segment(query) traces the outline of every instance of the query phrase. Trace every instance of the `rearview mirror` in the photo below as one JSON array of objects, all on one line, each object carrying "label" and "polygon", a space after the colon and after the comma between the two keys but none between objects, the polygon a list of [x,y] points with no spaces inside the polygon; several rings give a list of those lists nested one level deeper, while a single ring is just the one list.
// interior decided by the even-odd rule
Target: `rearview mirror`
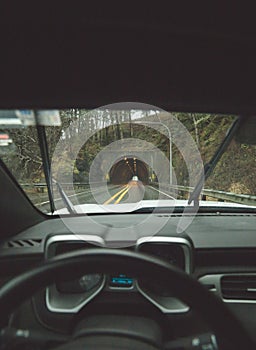
[{"label": "rearview mirror", "polygon": [[33,125],[56,126],[60,126],[61,122],[59,112],[58,110],[39,110],[35,111],[31,110],[0,110],[0,128],[16,128],[29,126]]}]

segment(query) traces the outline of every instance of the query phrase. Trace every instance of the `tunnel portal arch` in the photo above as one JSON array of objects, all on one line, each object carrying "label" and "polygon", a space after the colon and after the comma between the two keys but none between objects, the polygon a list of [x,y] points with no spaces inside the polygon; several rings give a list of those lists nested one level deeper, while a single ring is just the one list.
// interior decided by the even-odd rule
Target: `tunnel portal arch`
[{"label": "tunnel portal arch", "polygon": [[110,170],[109,173],[109,178],[111,183],[114,184],[125,184],[129,182],[132,178],[133,176],[137,176],[140,181],[147,185],[149,182],[149,176],[150,178],[149,170],[149,166],[143,161],[137,157],[129,156],[125,157],[123,157],[117,161],[113,165]]}]

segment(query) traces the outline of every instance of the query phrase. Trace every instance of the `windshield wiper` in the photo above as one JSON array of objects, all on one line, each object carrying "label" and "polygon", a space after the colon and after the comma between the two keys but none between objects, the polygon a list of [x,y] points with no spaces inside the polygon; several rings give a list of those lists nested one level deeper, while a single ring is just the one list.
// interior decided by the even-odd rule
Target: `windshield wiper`
[{"label": "windshield wiper", "polygon": [[50,205],[51,213],[54,213],[55,209],[54,201],[53,197],[52,184],[50,172],[50,165],[49,154],[46,135],[45,131],[45,127],[41,125],[39,125],[38,118],[38,114],[36,110],[34,111],[35,117],[36,125],[39,143],[40,150],[43,162],[43,166],[45,177],[48,193],[49,201]]},{"label": "windshield wiper", "polygon": [[46,134],[45,130],[45,126],[39,124],[38,121],[38,114],[36,110],[34,111],[35,117],[37,130],[39,142],[40,149],[43,162],[43,165],[46,183],[47,184],[48,194],[51,212],[52,214],[55,212],[56,208],[54,202],[53,190],[52,185],[53,181],[55,183],[62,199],[66,207],[71,214],[75,214],[77,213],[73,205],[65,192],[60,184],[55,180],[51,178],[50,160]]},{"label": "windshield wiper", "polygon": [[199,197],[203,187],[205,181],[210,175],[214,169],[223,154],[231,142],[236,132],[240,125],[242,118],[240,115],[233,123],[229,129],[225,137],[215,153],[211,159],[209,163],[205,164],[205,165],[199,180],[194,188],[194,190],[192,191],[188,200],[188,204],[191,204],[193,200],[194,202],[194,207],[199,207]]},{"label": "windshield wiper", "polygon": [[75,214],[77,213],[72,203],[65,192],[60,184],[54,179],[52,179],[53,183],[56,185],[60,195],[64,203],[70,214]]}]

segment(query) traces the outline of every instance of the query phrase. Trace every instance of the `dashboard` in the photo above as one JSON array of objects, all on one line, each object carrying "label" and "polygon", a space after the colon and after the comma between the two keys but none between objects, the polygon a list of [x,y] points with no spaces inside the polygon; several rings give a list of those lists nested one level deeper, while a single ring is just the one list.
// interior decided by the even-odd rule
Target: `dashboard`
[{"label": "dashboard", "polygon": [[[63,281],[51,286],[46,289],[46,304],[49,311],[64,313],[77,313],[90,301],[94,298],[102,291],[115,292],[119,293],[126,292],[132,292],[139,293],[163,312],[166,313],[178,313],[188,311],[188,307],[171,295],[169,291],[157,285],[151,280],[137,280],[134,276],[127,275],[125,271],[119,271],[117,266],[117,272],[113,275],[93,274],[84,275],[77,279],[69,281]],[[166,237],[158,236],[156,237],[144,237],[137,240],[135,244],[128,249],[157,257],[188,273],[192,271],[192,245],[187,237]],[[98,247],[106,247],[106,242],[101,237],[90,235],[84,235],[82,240],[80,236],[70,235],[58,235],[50,237],[46,242],[45,251],[45,260],[50,259],[58,255],[76,250],[85,249],[90,249]]]},{"label": "dashboard", "polygon": [[[169,262],[194,277],[222,299],[240,320],[255,339],[256,319],[256,249],[255,214],[199,214],[195,218],[183,236],[177,234],[177,225],[180,219],[180,214],[170,215],[167,223],[154,237],[138,237],[127,249],[153,255]],[[127,275],[126,271],[120,271],[117,265],[116,273],[110,276],[101,274],[86,275],[68,282],[63,278],[58,282],[37,293],[29,302],[18,310],[13,322],[16,327],[25,324],[31,325],[28,320],[34,320],[34,328],[50,329],[55,332],[68,333],[72,327],[74,320],[85,316],[101,314],[121,314],[146,315],[159,321],[167,334],[184,337],[191,333],[196,334],[202,331],[209,331],[206,324],[189,308],[152,281],[137,280],[134,276]],[[127,226],[131,222],[140,221],[143,214],[105,215],[84,218],[74,217],[67,218],[69,226],[76,234],[70,232],[61,219],[55,218],[35,225],[6,240],[0,247],[0,284],[12,277],[32,268],[44,260],[75,250],[109,246],[103,233],[97,231],[101,225],[111,223],[115,227]],[[162,214],[155,214],[155,220],[162,220]]]}]

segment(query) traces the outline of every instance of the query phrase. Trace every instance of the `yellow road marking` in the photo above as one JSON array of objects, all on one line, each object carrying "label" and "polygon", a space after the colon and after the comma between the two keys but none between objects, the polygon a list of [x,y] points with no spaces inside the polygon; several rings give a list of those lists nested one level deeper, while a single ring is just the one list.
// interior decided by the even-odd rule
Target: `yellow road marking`
[{"label": "yellow road marking", "polygon": [[106,201],[102,204],[106,205],[109,204],[111,202],[124,191],[127,189],[128,185],[128,184],[124,186],[125,187],[121,189],[121,190],[111,197]]},{"label": "yellow road marking", "polygon": [[115,202],[115,204],[118,204],[128,191],[129,191],[130,187],[129,185],[128,187],[120,196]]}]

